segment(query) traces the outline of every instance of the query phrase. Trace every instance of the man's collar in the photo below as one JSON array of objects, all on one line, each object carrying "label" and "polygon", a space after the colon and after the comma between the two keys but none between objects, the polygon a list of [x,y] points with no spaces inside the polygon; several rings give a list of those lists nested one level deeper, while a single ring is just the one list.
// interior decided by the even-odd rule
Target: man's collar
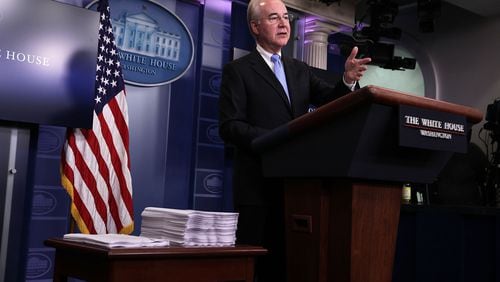
[{"label": "man's collar", "polygon": [[[257,46],[256,48],[259,53],[264,57],[269,60],[272,60],[270,59],[271,57],[274,53],[271,53],[265,50],[261,45],[257,44]],[[281,58],[281,51],[277,53]]]}]

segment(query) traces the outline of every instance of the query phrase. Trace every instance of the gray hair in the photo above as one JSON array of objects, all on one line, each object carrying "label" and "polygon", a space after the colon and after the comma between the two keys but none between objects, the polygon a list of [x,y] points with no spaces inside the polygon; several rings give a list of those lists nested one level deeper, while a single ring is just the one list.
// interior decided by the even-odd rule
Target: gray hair
[{"label": "gray hair", "polygon": [[250,33],[253,35],[251,27],[251,23],[252,21],[260,19],[261,15],[260,3],[264,0],[251,0],[248,5],[247,12],[247,22]]},{"label": "gray hair", "polygon": [[247,22],[250,24],[251,21],[254,20],[259,19],[261,11],[260,10],[260,4],[264,1],[262,0],[251,0],[248,5],[247,12]]}]

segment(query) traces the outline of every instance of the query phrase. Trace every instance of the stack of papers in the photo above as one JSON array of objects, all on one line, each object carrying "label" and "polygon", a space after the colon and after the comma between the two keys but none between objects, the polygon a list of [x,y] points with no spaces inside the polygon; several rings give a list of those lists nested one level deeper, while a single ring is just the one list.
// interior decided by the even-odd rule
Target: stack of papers
[{"label": "stack of papers", "polygon": [[167,239],[172,245],[195,246],[231,246],[235,244],[236,236],[235,236],[238,218],[238,213],[222,212],[211,212],[205,211],[147,207],[142,213],[141,236],[160,239]]},{"label": "stack of papers", "polygon": [[64,240],[87,243],[106,247],[110,248],[123,247],[127,247],[131,248],[136,247],[158,247],[169,246],[169,241],[162,239],[155,239],[139,236],[128,235],[122,234],[90,234],[70,233],[63,236]]}]

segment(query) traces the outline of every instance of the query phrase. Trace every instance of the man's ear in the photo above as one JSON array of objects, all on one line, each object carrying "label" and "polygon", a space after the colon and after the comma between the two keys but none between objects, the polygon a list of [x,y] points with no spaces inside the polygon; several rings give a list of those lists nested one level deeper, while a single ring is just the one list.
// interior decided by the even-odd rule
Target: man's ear
[{"label": "man's ear", "polygon": [[258,35],[259,34],[258,23],[254,21],[251,21],[250,23],[251,31],[254,35]]}]

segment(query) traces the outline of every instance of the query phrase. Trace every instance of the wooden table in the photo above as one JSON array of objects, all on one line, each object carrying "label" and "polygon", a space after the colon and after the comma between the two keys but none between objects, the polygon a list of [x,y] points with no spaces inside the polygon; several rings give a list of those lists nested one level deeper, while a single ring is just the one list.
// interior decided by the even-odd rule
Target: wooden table
[{"label": "wooden table", "polygon": [[65,281],[70,277],[81,279],[91,282],[110,281],[117,281],[124,282],[129,281],[138,282],[143,281],[152,282],[156,281],[173,282],[234,282],[238,281],[253,282],[255,256],[266,255],[267,251],[261,247],[249,246],[219,247],[174,247],[110,248],[53,238],[45,241],[45,245],[55,248],[54,282]]}]

